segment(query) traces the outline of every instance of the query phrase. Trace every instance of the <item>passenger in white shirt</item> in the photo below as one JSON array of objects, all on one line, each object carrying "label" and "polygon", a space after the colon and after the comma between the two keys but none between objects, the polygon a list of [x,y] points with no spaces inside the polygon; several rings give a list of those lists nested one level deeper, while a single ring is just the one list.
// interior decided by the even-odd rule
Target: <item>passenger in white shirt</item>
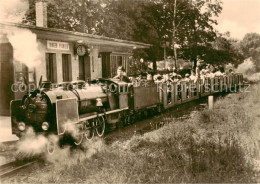
[{"label": "passenger in white shirt", "polygon": [[185,73],[185,78],[182,80],[185,81],[189,82],[190,80],[188,72],[186,75]]},{"label": "passenger in white shirt", "polygon": [[191,74],[189,78],[195,82],[197,81],[197,75],[196,77],[193,71],[191,71]]}]

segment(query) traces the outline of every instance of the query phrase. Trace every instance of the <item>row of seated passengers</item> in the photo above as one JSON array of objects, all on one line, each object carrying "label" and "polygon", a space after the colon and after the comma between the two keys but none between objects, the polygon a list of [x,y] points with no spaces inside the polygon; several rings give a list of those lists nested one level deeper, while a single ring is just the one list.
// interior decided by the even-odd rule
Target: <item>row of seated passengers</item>
[{"label": "row of seated passengers", "polygon": [[199,77],[203,80],[203,84],[204,82],[206,77],[212,78],[216,77],[225,76],[226,74],[219,71],[213,73],[206,69],[202,69],[199,73],[200,74],[195,74],[192,70],[191,75],[187,74],[186,73],[184,79],[181,75],[174,72],[167,74],[162,74],[164,75],[158,74],[153,75],[149,73],[142,73],[140,76],[136,77],[127,77],[125,72],[123,68],[121,67],[119,67],[117,71],[117,75],[113,78],[118,79],[119,79],[125,82],[130,83],[131,83],[135,81],[145,80],[157,82],[176,82],[187,81],[187,82],[192,80],[196,83]]}]

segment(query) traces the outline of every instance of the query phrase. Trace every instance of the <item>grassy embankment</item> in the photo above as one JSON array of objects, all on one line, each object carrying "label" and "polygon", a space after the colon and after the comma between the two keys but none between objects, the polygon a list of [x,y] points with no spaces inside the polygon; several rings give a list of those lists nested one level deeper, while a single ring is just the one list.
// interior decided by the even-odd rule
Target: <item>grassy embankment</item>
[{"label": "grassy embankment", "polygon": [[70,182],[116,183],[158,182],[162,183],[173,182],[260,182],[259,177],[259,160],[260,132],[260,84],[250,89],[253,92],[247,93],[243,93],[231,94],[217,102],[214,110],[206,110],[194,113],[190,118],[182,122],[174,121],[157,130],[147,133],[142,136],[133,136],[132,139],[122,143],[118,142],[106,147],[102,142],[95,142],[87,151],[68,156],[67,154],[63,155],[58,154],[57,160],[44,171],[37,171],[28,177],[24,182],[47,182],[51,183]]}]

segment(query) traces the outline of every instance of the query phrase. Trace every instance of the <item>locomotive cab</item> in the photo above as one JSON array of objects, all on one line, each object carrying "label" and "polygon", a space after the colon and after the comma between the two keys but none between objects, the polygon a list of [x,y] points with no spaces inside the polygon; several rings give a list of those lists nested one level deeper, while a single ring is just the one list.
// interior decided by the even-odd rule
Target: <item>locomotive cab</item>
[{"label": "locomotive cab", "polygon": [[92,84],[97,84],[100,86],[102,86],[103,90],[107,93],[109,104],[110,109],[112,110],[117,109],[121,109],[126,108],[128,107],[129,85],[128,85],[129,83],[124,82],[118,79],[104,79],[100,78],[100,79],[92,81]]},{"label": "locomotive cab", "polygon": [[[107,95],[109,106],[109,110],[107,113],[106,111],[107,128],[108,131],[115,129],[117,125],[126,115],[126,113],[129,108],[128,103],[129,105],[129,83],[127,83],[118,79],[104,79],[100,78],[100,79],[92,81],[92,84],[97,84],[103,88]],[[118,126],[120,126],[119,123]]]}]

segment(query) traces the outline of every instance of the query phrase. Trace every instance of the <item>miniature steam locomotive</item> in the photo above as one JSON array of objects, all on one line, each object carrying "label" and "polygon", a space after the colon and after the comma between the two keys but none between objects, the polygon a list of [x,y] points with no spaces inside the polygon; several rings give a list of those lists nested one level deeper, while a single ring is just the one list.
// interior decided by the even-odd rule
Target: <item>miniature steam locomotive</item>
[{"label": "miniature steam locomotive", "polygon": [[[90,83],[85,83],[85,81],[67,82],[61,84],[57,86],[49,82],[45,82],[37,89],[24,96],[22,100],[11,101],[11,108],[12,133],[22,138],[27,129],[31,127],[38,133],[43,134],[47,137],[53,134],[58,135],[61,137],[66,134],[71,134],[76,145],[78,145],[85,139],[91,139],[95,134],[100,137],[104,135],[105,130],[112,130],[120,125],[134,122],[135,118],[139,115],[148,111],[155,112],[161,112],[162,110],[170,108],[178,104],[187,102],[208,95],[233,89],[239,87],[243,84],[243,74],[231,74],[233,75],[211,78],[207,78],[203,81],[201,80],[195,81],[186,81],[167,83],[156,83],[153,81],[142,80],[137,83],[131,84],[115,79],[101,79],[95,80]],[[53,148],[49,145],[47,149],[49,153],[53,153]]]}]

